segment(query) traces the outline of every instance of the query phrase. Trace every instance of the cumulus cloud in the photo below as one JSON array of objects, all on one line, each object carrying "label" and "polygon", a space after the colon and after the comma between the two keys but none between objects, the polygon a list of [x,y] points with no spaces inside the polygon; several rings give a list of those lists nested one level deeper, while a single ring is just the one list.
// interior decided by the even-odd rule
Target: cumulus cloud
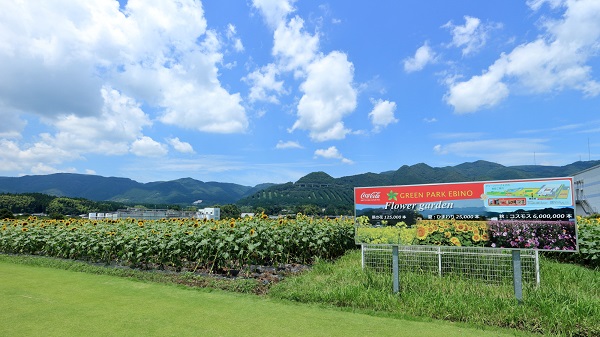
[{"label": "cumulus cloud", "polygon": [[18,113],[10,111],[10,109],[3,107],[0,102],[0,120],[2,120],[2,123],[0,123],[0,138],[8,138],[6,139],[15,138],[21,138],[21,133],[25,128],[27,124],[27,121],[20,118]]},{"label": "cumulus cloud", "polygon": [[173,138],[170,138],[166,141],[177,151],[181,153],[188,153],[192,154],[196,152],[194,150],[190,143],[179,141],[181,140],[177,137]]},{"label": "cumulus cloud", "polygon": [[[144,139],[143,130],[154,121],[204,132],[227,133],[246,132],[248,121],[239,93],[231,93],[220,84],[218,67],[223,63],[222,45],[216,32],[208,29],[201,2],[191,0],[183,0],[176,2],[129,0],[121,10],[118,1],[68,2],[51,0],[39,3],[27,2],[6,2],[0,17],[0,116],[10,124],[1,123],[0,133],[3,143],[15,150],[14,157],[20,164],[14,170],[48,171],[60,164],[93,153],[116,155],[131,153],[145,154],[144,149],[153,148],[158,153],[166,154],[166,145]],[[16,140],[27,125],[25,116],[36,116],[53,131],[38,135],[40,142],[19,144]],[[237,37],[235,26],[228,25],[225,35],[237,51],[243,51],[243,46]],[[9,155],[1,154],[0,159],[9,161]],[[157,115],[151,118],[143,109]],[[181,143],[178,150],[187,151]]]},{"label": "cumulus cloud", "polygon": [[138,156],[147,157],[160,157],[166,155],[168,152],[167,147],[163,144],[157,142],[151,138],[146,136],[144,136],[132,143],[130,151],[134,154]]},{"label": "cumulus cloud", "polygon": [[103,103],[99,116],[79,116],[72,114],[57,117],[47,121],[57,131],[53,134],[49,133],[43,133],[39,135],[39,141],[32,144],[26,144],[22,145],[15,141],[0,140],[1,148],[6,149],[0,152],[0,161],[7,164],[0,166],[0,171],[24,171],[34,173],[41,173],[44,167],[46,172],[58,172],[65,171],[54,167],[70,160],[83,158],[87,154],[120,155],[128,153],[131,144],[142,136],[142,131],[145,126],[151,125],[149,118],[140,108],[138,103],[134,100],[109,87],[105,87],[100,90]]},{"label": "cumulus cloud", "polygon": [[275,149],[286,149],[299,148],[299,149],[303,148],[298,142],[294,141],[289,141],[285,142],[280,140],[276,145]]},{"label": "cumulus cloud", "polygon": [[65,149],[79,154],[92,153],[119,155],[127,153],[130,143],[142,135],[143,128],[152,124],[149,118],[141,109],[138,103],[133,99],[122,94],[116,90],[105,86],[101,91],[104,103],[99,116],[95,117],[89,116],[82,117],[72,114],[67,116],[63,116],[52,122],[58,130],[55,135],[46,137],[46,142],[58,148]]},{"label": "cumulus cloud", "polygon": [[46,143],[47,139],[51,141],[49,134],[41,134],[42,140],[22,149],[17,142],[4,139],[0,139],[0,146],[3,150],[0,153],[0,162],[3,162],[0,166],[0,171],[11,171],[33,173],[39,172],[43,169],[50,171],[52,173],[61,171],[54,166],[61,164],[65,161],[79,158],[79,154],[55,147],[50,144]]},{"label": "cumulus cloud", "polygon": [[297,16],[284,23],[280,24],[274,32],[274,43],[272,52],[273,56],[277,58],[280,65],[285,71],[295,71],[295,76],[299,77],[303,75],[303,71],[309,66],[318,55],[319,43],[319,39],[318,35],[312,35],[304,30],[304,20]]},{"label": "cumulus cloud", "polygon": [[505,99],[509,94],[509,90],[506,84],[501,81],[504,74],[504,63],[500,62],[490,67],[488,71],[482,75],[474,76],[468,81],[464,82],[452,83],[444,98],[447,103],[453,106],[457,113],[469,113],[475,112],[482,108],[495,106]]},{"label": "cumulus cloud", "polygon": [[436,55],[434,51],[429,47],[428,43],[425,43],[424,45],[418,48],[413,57],[408,58],[404,60],[404,70],[408,73],[422,70],[427,64],[431,63],[436,62]]},{"label": "cumulus cloud", "polygon": [[381,128],[387,127],[390,124],[398,122],[398,121],[395,117],[396,103],[385,100],[378,99],[380,100],[370,100],[374,105],[373,110],[369,113],[369,117],[374,127],[374,129],[377,133]]},{"label": "cumulus cloud", "polygon": [[315,141],[323,141],[337,139],[343,139],[349,130],[345,128],[342,120],[344,116],[352,112],[356,107],[356,92],[352,85],[354,67],[352,63],[348,61],[346,55],[340,52],[335,51],[309,65],[307,69],[308,73],[307,78],[300,88],[304,93],[298,104],[298,118],[291,130],[300,129],[309,130],[309,137]]},{"label": "cumulus cloud", "polygon": [[262,14],[268,24],[273,28],[275,28],[283,22],[284,22],[287,16],[295,10],[293,5],[296,0],[253,0],[252,2],[254,7],[258,9]]},{"label": "cumulus cloud", "polygon": [[338,159],[343,163],[347,164],[351,164],[354,162],[353,161],[343,157],[343,156],[335,146],[332,146],[326,149],[317,149],[314,154],[315,154],[315,157],[320,157],[328,159]]},{"label": "cumulus cloud", "polygon": [[254,71],[242,79],[251,85],[249,97],[251,102],[260,101],[264,101],[276,104],[279,103],[278,96],[286,92],[283,87],[283,81],[275,79],[280,72],[275,64],[269,64],[259,69]]},{"label": "cumulus cloud", "polygon": [[[50,116],[68,115],[89,116],[100,114],[103,100],[99,89],[107,85],[165,111],[162,121],[179,126],[211,132],[242,132],[247,126],[245,112],[240,103],[239,94],[228,93],[219,83],[217,66],[222,60],[220,45],[213,32],[207,28],[201,3],[189,0],[174,2],[129,0],[122,13],[117,1],[105,0],[88,3],[52,1],[45,1],[39,4],[26,2],[7,4],[0,25],[0,71],[3,75],[0,81],[0,103],[15,111]],[[221,120],[217,116],[241,122],[224,126],[215,125]],[[205,106],[197,106],[198,101],[207,102]]]},{"label": "cumulus cloud", "polygon": [[312,141],[321,141],[343,139],[351,131],[344,126],[343,118],[355,110],[357,102],[357,93],[353,86],[354,66],[348,59],[346,54],[339,51],[333,51],[325,55],[319,49],[319,35],[310,33],[305,30],[303,18],[296,16],[288,19],[289,14],[293,12],[293,1],[253,1],[253,5],[258,8],[274,30],[272,54],[275,62],[249,74],[244,80],[252,84],[250,100],[261,100],[278,103],[277,96],[284,93],[283,82],[276,77],[283,73],[292,73],[295,79],[303,80],[299,89],[304,93],[297,104],[297,119],[289,130],[307,130]]},{"label": "cumulus cloud", "polygon": [[[600,94],[600,83],[592,78],[591,67],[586,64],[590,58],[596,55],[600,41],[600,2],[593,0],[563,2],[565,12],[561,19],[545,21],[545,34],[533,41],[519,45],[507,54],[503,54],[485,71],[480,75],[476,75],[465,81],[449,81],[449,89],[445,96],[445,100],[458,113],[474,112],[484,108],[494,107],[504,100],[510,93],[510,87],[532,94],[561,91],[567,89],[579,90],[586,96],[596,96]],[[530,5],[532,9],[537,9],[545,2],[541,1],[531,1]]]},{"label": "cumulus cloud", "polygon": [[461,26],[459,25],[455,25],[450,21],[443,26],[451,31],[453,39],[450,45],[451,46],[462,48],[462,54],[465,56],[476,52],[484,46],[485,46],[489,30],[497,26],[492,24],[486,25],[482,24],[480,19],[474,17],[464,16],[465,24]]}]

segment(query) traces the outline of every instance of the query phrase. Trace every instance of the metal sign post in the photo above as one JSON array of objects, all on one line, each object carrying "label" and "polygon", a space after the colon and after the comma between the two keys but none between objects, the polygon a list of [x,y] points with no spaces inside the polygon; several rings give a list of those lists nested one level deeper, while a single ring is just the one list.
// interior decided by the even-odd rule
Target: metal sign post
[{"label": "metal sign post", "polygon": [[518,304],[522,304],[523,295],[522,292],[522,276],[521,261],[521,257],[520,250],[513,250],[512,253],[513,278],[514,291]]}]

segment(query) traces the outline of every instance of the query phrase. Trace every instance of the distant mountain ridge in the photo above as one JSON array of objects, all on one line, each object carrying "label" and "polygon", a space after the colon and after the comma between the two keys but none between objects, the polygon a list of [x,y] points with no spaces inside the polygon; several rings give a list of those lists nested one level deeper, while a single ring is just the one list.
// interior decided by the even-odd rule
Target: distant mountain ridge
[{"label": "distant mountain ridge", "polygon": [[349,206],[353,208],[353,187],[404,185],[477,181],[559,177],[568,177],[593,166],[600,165],[600,161],[580,161],[564,166],[541,166],[533,165],[508,167],[495,163],[481,160],[447,167],[432,167],[423,163],[416,164],[411,166],[405,165],[394,171],[388,171],[380,173],[366,173],[338,178],[334,178],[323,172],[313,172],[293,183],[274,185],[242,199],[236,203],[242,205],[266,207],[273,204],[289,206],[296,206],[308,204],[313,204],[323,208],[333,207],[347,211]]},{"label": "distant mountain ridge", "polygon": [[454,166],[434,167],[421,163],[410,166],[404,165],[397,170],[378,173],[371,172],[337,178],[332,177],[324,172],[312,172],[294,182],[281,184],[263,183],[253,187],[223,182],[204,182],[190,178],[182,178],[177,180],[142,183],[126,178],[66,173],[62,173],[16,177],[0,177],[0,193],[28,193],[35,192],[58,196],[78,197],[96,201],[112,201],[141,204],[191,204],[195,201],[202,200],[202,205],[233,204],[263,207],[276,204],[283,207],[313,204],[324,208],[329,207],[347,210],[353,206],[353,187],[369,186],[406,185],[417,184],[536,178],[557,177],[567,177],[594,166],[600,165],[600,161],[579,161],[563,166],[551,166],[531,165],[507,167],[499,164],[480,160],[461,164]]},{"label": "distant mountain ridge", "polygon": [[24,193],[35,192],[58,196],[75,197],[98,201],[106,200],[127,203],[152,204],[191,204],[196,201],[200,200],[206,205],[234,203],[241,198],[254,193],[259,190],[273,184],[263,184],[252,187],[232,183],[204,182],[189,178],[182,178],[177,180],[142,183],[126,178],[66,173],[57,173],[56,174],[14,177],[0,177],[0,193]]}]

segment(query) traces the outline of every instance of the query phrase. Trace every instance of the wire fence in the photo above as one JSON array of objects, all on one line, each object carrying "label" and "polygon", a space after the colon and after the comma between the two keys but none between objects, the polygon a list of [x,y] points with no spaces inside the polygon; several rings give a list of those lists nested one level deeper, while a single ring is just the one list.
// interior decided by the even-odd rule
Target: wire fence
[{"label": "wire fence", "polygon": [[[455,247],[443,246],[438,247],[424,246],[399,246],[398,252],[399,272],[415,272],[434,273],[441,276],[452,274],[462,275],[466,277],[483,280],[489,283],[499,284],[513,280],[512,251],[508,249]],[[379,272],[392,273],[392,245],[370,245],[362,244],[362,267],[371,269]],[[539,264],[539,253],[534,250],[521,250],[521,262],[522,282],[532,284],[539,285],[540,281]]]}]

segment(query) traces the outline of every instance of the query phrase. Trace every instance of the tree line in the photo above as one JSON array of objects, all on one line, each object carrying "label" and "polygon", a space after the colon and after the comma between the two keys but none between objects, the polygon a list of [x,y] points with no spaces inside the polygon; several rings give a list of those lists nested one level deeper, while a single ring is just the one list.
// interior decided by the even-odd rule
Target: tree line
[{"label": "tree line", "polygon": [[[51,217],[58,218],[62,216],[77,216],[90,213],[102,213],[115,212],[120,209],[124,209],[129,207],[155,209],[167,209],[193,211],[197,210],[197,207],[165,204],[131,204],[109,201],[94,201],[83,198],[77,198],[54,196],[41,193],[26,193],[20,194],[2,193],[0,197],[0,218],[12,217],[16,215],[28,216],[34,214],[45,214]],[[220,208],[221,218],[235,218],[240,217],[242,213],[247,213],[275,215],[294,215],[298,213],[314,216],[339,215],[352,215],[352,210],[338,205],[331,205],[325,206],[313,204],[289,205],[279,205],[272,202],[264,202],[255,206],[230,204],[206,206]]]}]

